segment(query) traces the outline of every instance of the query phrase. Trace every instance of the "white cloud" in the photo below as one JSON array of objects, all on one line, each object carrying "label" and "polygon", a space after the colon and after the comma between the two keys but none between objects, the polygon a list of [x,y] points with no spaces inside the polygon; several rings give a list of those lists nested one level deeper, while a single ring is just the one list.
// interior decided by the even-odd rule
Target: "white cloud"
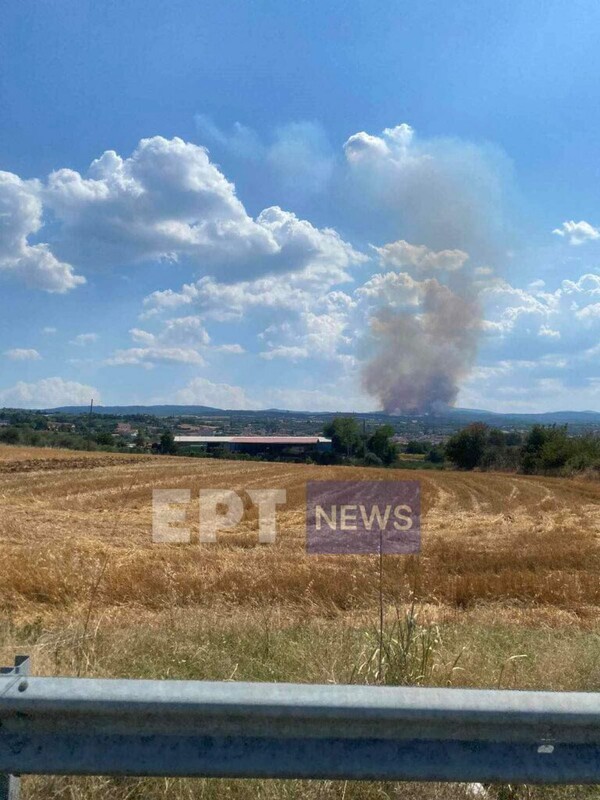
[{"label": "white cloud", "polygon": [[155,292],[147,297],[144,301],[147,316],[157,312],[168,311],[183,306],[191,306],[205,317],[223,321],[242,318],[247,309],[256,307],[293,309],[305,303],[307,299],[306,287],[294,285],[294,276],[275,276],[271,278],[260,278],[253,281],[245,281],[234,283],[221,283],[210,277],[205,277],[192,284],[185,284],[180,291],[168,290]]},{"label": "white cloud", "polygon": [[544,324],[540,326],[538,333],[539,336],[546,337],[550,339],[560,339],[561,335],[560,331],[552,329],[547,325]]},{"label": "white cloud", "polygon": [[594,320],[600,318],[600,303],[593,303],[578,309],[575,313],[576,317],[581,320]]},{"label": "white cloud", "polygon": [[37,234],[42,226],[42,204],[40,200],[40,184],[36,181],[24,181],[12,173],[0,171],[0,270],[12,274],[30,287],[54,293],[63,293],[85,282],[84,278],[75,274],[71,265],[58,260],[45,243],[30,244],[29,238]]},{"label": "white cloud", "polygon": [[309,353],[307,349],[303,347],[293,346],[287,346],[281,345],[270,350],[261,352],[260,355],[264,360],[272,360],[278,358],[286,359],[292,361],[296,361],[300,359],[304,359],[309,357]]},{"label": "white cloud", "polygon": [[83,333],[73,337],[75,338],[69,342],[72,344],[83,347],[96,342],[99,339],[98,334],[94,333]]},{"label": "white cloud", "polygon": [[76,382],[65,380],[59,377],[52,377],[32,383],[19,382],[12,387],[0,390],[0,404],[6,407],[31,408],[49,408],[67,405],[88,405],[92,397],[96,402],[100,402],[100,394],[96,388]]},{"label": "white cloud", "polygon": [[117,350],[110,358],[106,359],[104,363],[109,366],[121,366],[142,365],[150,368],[159,363],[175,363],[192,364],[200,366],[206,364],[203,357],[196,349],[180,347],[151,346],[142,348],[133,348]]},{"label": "white cloud", "polygon": [[244,347],[237,343],[230,344],[224,344],[218,345],[214,347],[214,351],[229,354],[244,354],[246,351]]},{"label": "white cloud", "polygon": [[40,354],[36,349],[15,348],[4,351],[4,356],[15,361],[38,360],[42,359]]},{"label": "white cloud", "polygon": [[207,346],[210,342],[210,338],[200,319],[195,316],[186,316],[188,317],[174,318],[166,321],[160,335],[156,338],[161,344],[170,346],[181,345],[198,347]]},{"label": "white cloud", "polygon": [[169,140],[158,136],[142,140],[129,158],[123,159],[113,151],[107,151],[92,164],[86,177],[68,168],[51,173],[44,191],[44,201],[63,225],[60,248],[79,264],[90,263],[102,266],[161,259],[172,260],[187,256],[197,262],[208,259],[221,263],[259,259],[279,251],[268,231],[250,218],[235,193],[234,187],[210,161],[205,149],[176,138]]},{"label": "white cloud", "polygon": [[[344,146],[346,157],[349,162],[354,164],[387,158],[391,155],[391,151],[384,139],[361,131],[349,137]],[[409,126],[403,125],[407,137],[409,141],[412,137],[412,130]]]},{"label": "white cloud", "polygon": [[166,320],[163,324],[162,330],[156,334],[137,328],[130,329],[130,334],[134,342],[144,346],[118,350],[110,358],[105,361],[105,365],[114,366],[133,365],[140,364],[146,367],[151,367],[158,363],[179,363],[201,365],[205,365],[205,360],[200,351],[206,348],[210,342],[210,338],[200,319],[196,315]]},{"label": "white cloud", "polygon": [[281,248],[281,258],[288,268],[279,274],[231,283],[218,282],[214,277],[205,276],[195,283],[185,284],[180,291],[169,290],[154,292],[143,301],[148,313],[170,310],[183,306],[190,306],[203,315],[222,320],[241,318],[246,309],[253,307],[298,309],[311,307],[313,302],[334,286],[351,280],[350,268],[369,260],[348,244],[332,229],[319,230],[306,221],[298,219],[295,215],[275,207],[262,212],[258,219],[270,232]]},{"label": "white cloud", "polygon": [[356,289],[355,293],[358,298],[370,306],[376,306],[385,305],[391,308],[405,308],[416,307],[420,301],[422,295],[424,282],[416,280],[406,273],[389,272],[385,273],[377,273],[371,276],[363,285]]},{"label": "white cloud", "polygon": [[398,241],[375,248],[383,264],[398,268],[411,267],[421,272],[442,271],[454,271],[460,269],[470,257],[462,249],[434,251],[423,245],[415,245],[403,240]]},{"label": "white cloud", "polygon": [[600,238],[600,229],[583,220],[578,222],[572,220],[563,222],[561,227],[553,230],[553,233],[559,236],[567,238],[570,244],[576,246]]},{"label": "white cloud", "polygon": [[235,194],[235,188],[210,160],[205,149],[177,138],[154,137],[142,140],[130,158],[123,159],[113,151],[107,151],[93,163],[85,176],[66,168],[51,174],[43,191],[44,202],[62,225],[55,247],[76,263],[105,266],[145,261],[186,259],[208,272],[223,270],[228,277],[310,269],[319,274],[334,269],[340,276],[351,264],[360,261],[360,256],[331,229],[320,230],[277,207],[267,208],[254,221]]},{"label": "white cloud", "polygon": [[223,383],[215,383],[205,378],[195,378],[184,388],[176,392],[168,402],[187,405],[204,405],[227,409],[249,409],[257,407],[247,398],[244,388]]},{"label": "white cloud", "polygon": [[133,341],[139,344],[146,345],[150,346],[154,344],[156,340],[156,336],[153,334],[144,330],[136,328],[134,328],[129,331],[131,337]]},{"label": "white cloud", "polygon": [[[25,181],[10,173],[0,173],[0,269],[12,271],[33,286],[61,293],[84,282],[84,278],[74,274],[72,264],[102,268],[152,261],[182,261],[205,274],[221,275],[230,280],[250,280],[265,274],[308,272],[314,280],[347,280],[350,267],[366,259],[330,228],[320,229],[276,206],[264,209],[255,219],[247,213],[233,186],[210,159],[206,149],[178,138],[168,139],[157,136],[141,140],[131,156],[124,158],[110,149],[94,160],[85,174],[65,168],[52,172],[46,181]],[[305,123],[281,129],[268,156],[281,174],[286,173],[294,185],[310,136],[318,139],[317,128]],[[44,218],[52,220],[52,252],[45,243],[29,243],[28,238],[41,232]],[[312,160],[313,174],[303,176],[308,184],[319,185],[325,166]]]},{"label": "white cloud", "polygon": [[313,299],[311,307],[297,307],[294,313],[286,314],[286,320],[280,324],[272,324],[259,335],[260,339],[266,342],[269,349],[260,353],[261,357],[267,360],[278,358],[284,358],[295,362],[306,358],[345,362],[347,354],[343,352],[351,343],[351,333],[348,328],[356,304],[349,295],[340,291],[334,291]]},{"label": "white cloud", "polygon": [[[600,320],[600,276],[589,273],[583,275],[577,280],[563,280],[555,291],[545,291],[543,282],[534,282],[526,289],[520,289],[512,286],[506,282],[497,280],[482,291],[486,307],[486,321],[483,328],[491,334],[509,335],[519,330],[536,330],[541,338],[557,340],[563,338],[571,339],[581,337],[585,329],[591,330]],[[574,326],[575,319],[586,324]]]},{"label": "white cloud", "polygon": [[50,326],[47,326],[42,329],[42,333],[46,335],[52,335],[56,333],[58,328]]},{"label": "white cloud", "polygon": [[482,292],[486,308],[486,319],[482,328],[492,334],[505,335],[512,332],[520,324],[533,324],[537,330],[548,318],[557,304],[557,295],[539,293],[531,294],[523,289],[516,288],[504,281],[497,281]]}]

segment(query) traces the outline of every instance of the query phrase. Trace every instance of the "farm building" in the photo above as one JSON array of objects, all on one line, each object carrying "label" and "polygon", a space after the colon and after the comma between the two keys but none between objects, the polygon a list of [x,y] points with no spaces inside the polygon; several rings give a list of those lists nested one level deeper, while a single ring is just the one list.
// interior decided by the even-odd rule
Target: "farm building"
[{"label": "farm building", "polygon": [[314,453],[323,453],[330,452],[332,448],[331,439],[319,436],[175,436],[175,444],[180,448],[203,450],[210,452],[216,450],[226,450],[230,452],[243,453],[250,455],[277,457],[275,456],[294,458],[307,456]]}]

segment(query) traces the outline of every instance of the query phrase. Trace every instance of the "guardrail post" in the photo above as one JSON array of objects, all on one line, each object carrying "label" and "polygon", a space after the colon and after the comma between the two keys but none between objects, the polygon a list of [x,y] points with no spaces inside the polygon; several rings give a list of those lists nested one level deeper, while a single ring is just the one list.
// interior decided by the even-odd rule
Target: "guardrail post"
[{"label": "guardrail post", "polygon": [[[0,800],[19,800],[20,790],[20,776],[9,774],[0,774]],[[4,667],[0,668],[0,675],[7,676],[14,676],[15,681],[29,674],[30,661],[29,656],[21,655],[17,655],[13,667]]]}]

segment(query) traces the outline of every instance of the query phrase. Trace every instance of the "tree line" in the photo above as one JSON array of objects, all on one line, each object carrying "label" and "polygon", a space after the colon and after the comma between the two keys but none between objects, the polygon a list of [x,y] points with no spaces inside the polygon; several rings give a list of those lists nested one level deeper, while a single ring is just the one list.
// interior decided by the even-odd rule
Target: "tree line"
[{"label": "tree line", "polygon": [[481,423],[473,423],[449,438],[445,446],[445,454],[448,461],[459,469],[470,469],[512,471],[528,474],[559,474],[566,475],[600,470],[600,436],[593,433],[569,437],[567,425],[535,425],[525,433],[505,432]]},{"label": "tree line", "polygon": [[[453,434],[443,445],[420,439],[401,444],[394,441],[394,427],[388,423],[369,430],[354,417],[339,416],[324,425],[323,434],[332,440],[332,452],[309,455],[305,460],[325,464],[343,464],[382,467],[510,471],[528,474],[576,474],[584,472],[600,472],[600,436],[594,433],[570,436],[566,425],[535,425],[527,431],[505,431],[480,423],[473,423]],[[109,422],[104,419],[102,430],[86,430],[84,417],[80,419],[74,430],[48,430],[48,421],[41,416],[15,412],[8,426],[0,427],[0,443],[47,447],[64,447],[74,449],[147,452],[152,441],[152,451],[164,454],[188,454],[177,450],[172,430],[164,429],[161,434],[151,437],[141,425],[133,439],[126,441],[113,434]],[[261,460],[261,456],[245,456],[237,453],[238,458]],[[232,458],[233,454],[224,451],[219,457]]]}]

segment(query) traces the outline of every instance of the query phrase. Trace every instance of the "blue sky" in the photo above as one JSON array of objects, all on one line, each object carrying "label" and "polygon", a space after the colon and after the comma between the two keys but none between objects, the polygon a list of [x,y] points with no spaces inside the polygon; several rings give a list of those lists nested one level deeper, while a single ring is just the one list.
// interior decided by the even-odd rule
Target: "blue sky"
[{"label": "blue sky", "polygon": [[446,402],[505,411],[600,408],[600,224],[598,131],[600,6],[593,0],[558,2],[323,2],[106,2],[21,0],[1,5],[0,50],[0,405],[41,406],[75,403],[198,403],[228,407],[352,410],[424,410]]}]

